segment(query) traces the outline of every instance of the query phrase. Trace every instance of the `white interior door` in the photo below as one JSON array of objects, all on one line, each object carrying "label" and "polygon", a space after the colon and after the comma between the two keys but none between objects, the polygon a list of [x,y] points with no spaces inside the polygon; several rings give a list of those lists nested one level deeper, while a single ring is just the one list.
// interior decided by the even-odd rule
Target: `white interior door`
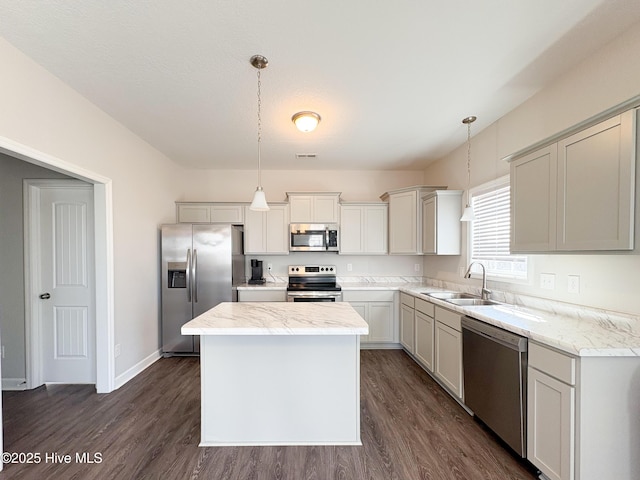
[{"label": "white interior door", "polygon": [[58,182],[50,186],[40,186],[40,246],[39,253],[41,269],[39,279],[39,311],[40,349],[41,383],[96,383],[95,352],[95,274],[94,251],[93,187],[83,182],[72,181],[64,185]]}]

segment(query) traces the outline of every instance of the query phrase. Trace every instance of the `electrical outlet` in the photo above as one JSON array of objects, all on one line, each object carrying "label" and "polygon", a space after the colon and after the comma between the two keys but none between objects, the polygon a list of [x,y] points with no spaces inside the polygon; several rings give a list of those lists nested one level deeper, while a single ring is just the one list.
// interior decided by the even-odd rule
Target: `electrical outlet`
[{"label": "electrical outlet", "polygon": [[353,264],[349,263],[347,265],[347,271],[350,272],[352,271],[352,265]]},{"label": "electrical outlet", "polygon": [[272,265],[270,262],[267,266],[267,270],[270,272],[272,269]]},{"label": "electrical outlet", "polygon": [[568,280],[567,289],[568,293],[579,293],[580,291],[580,276],[578,275],[568,275]]},{"label": "electrical outlet", "polygon": [[554,290],[555,288],[555,274],[543,273],[541,274],[540,275],[540,288],[550,290]]},{"label": "electrical outlet", "polygon": [[116,358],[120,356],[121,354],[121,344],[116,344],[115,347],[115,356]]},{"label": "electrical outlet", "polygon": [[418,263],[414,264],[414,270],[417,272],[421,271],[420,270],[420,265],[421,264]]}]

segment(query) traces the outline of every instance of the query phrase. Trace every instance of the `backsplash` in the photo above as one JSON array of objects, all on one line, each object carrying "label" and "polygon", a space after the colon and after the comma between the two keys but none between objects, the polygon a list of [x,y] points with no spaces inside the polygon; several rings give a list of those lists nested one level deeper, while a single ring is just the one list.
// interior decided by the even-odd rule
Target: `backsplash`
[{"label": "backsplash", "polygon": [[[542,311],[554,315],[587,320],[596,322],[602,326],[631,333],[639,330],[640,316],[589,307],[525,295],[502,291],[492,290],[491,298],[499,302]],[[459,291],[480,296],[481,288],[449,282],[436,279],[424,278],[423,284],[444,290]]]}]

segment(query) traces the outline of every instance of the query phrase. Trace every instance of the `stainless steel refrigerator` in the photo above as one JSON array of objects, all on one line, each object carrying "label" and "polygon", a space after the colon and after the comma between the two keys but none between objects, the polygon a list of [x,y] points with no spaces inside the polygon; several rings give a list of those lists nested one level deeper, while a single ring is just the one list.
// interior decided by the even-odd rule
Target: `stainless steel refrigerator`
[{"label": "stainless steel refrigerator", "polygon": [[183,324],[222,302],[237,301],[237,285],[246,282],[243,247],[243,230],[242,226],[193,224],[175,224],[161,226],[162,325],[162,350],[165,356],[176,354],[197,354],[199,350],[199,336],[182,335],[180,331]]}]

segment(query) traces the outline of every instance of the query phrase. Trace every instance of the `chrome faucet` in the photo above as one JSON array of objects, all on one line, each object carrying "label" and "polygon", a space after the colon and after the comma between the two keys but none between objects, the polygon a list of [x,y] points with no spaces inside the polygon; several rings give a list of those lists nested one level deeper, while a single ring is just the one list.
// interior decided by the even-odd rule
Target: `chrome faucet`
[{"label": "chrome faucet", "polygon": [[482,283],[481,298],[488,301],[492,292],[487,289],[486,278],[486,271],[485,267],[482,263],[478,262],[472,262],[468,267],[466,272],[463,278],[471,278],[471,270],[474,264],[479,265],[482,269]]}]

